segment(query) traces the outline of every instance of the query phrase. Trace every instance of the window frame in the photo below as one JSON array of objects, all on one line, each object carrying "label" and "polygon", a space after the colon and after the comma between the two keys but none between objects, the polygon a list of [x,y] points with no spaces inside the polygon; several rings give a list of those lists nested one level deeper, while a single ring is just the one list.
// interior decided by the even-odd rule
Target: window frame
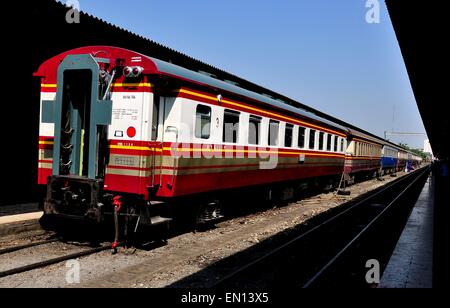
[{"label": "window frame", "polygon": [[311,150],[315,150],[316,144],[316,139],[315,141],[317,130],[313,129],[310,129],[309,132],[309,136],[308,149]]},{"label": "window frame", "polygon": [[[223,121],[222,134],[223,132],[222,138],[222,142],[225,143],[238,144],[239,142],[240,121],[241,116],[241,112],[230,109],[224,109],[223,117]],[[226,121],[225,122],[226,116],[233,116],[237,118],[237,129],[236,128],[234,124],[233,127],[233,141],[228,141],[224,138],[226,138],[226,127],[227,122]],[[234,137],[236,137],[236,140],[234,140]]]},{"label": "window frame", "polygon": [[[286,122],[285,129],[284,146],[287,148],[291,148],[293,147],[294,139],[294,125]],[[290,145],[287,145],[287,137],[288,127],[290,131]]]},{"label": "window frame", "polygon": [[[306,131],[307,131],[305,127],[299,126],[298,127],[297,143],[297,147],[301,149],[304,149],[306,145]],[[302,143],[300,143],[300,136],[303,136]],[[301,130],[303,130],[303,134],[301,134]],[[299,145],[302,144],[302,146]]]},{"label": "window frame", "polygon": [[[260,145],[261,143],[262,137],[261,139],[262,123],[263,118],[258,116],[252,115],[250,113],[248,124],[249,122],[248,133],[248,144],[251,145]],[[252,143],[250,142],[251,124],[253,123],[252,120],[259,123],[258,124],[256,127],[256,143]]]},{"label": "window frame", "polygon": [[324,151],[325,147],[325,133],[321,131],[319,131],[319,141],[318,146],[320,151]]},{"label": "window frame", "polygon": [[326,143],[327,143],[326,147],[326,151],[331,152],[332,148],[332,135],[328,133],[326,139]]},{"label": "window frame", "polygon": [[[269,119],[268,128],[268,137],[267,142],[268,140],[268,146],[279,146],[280,140],[279,136],[280,132],[280,121]],[[275,144],[271,144],[271,129],[273,124],[276,124],[276,137]]]},{"label": "window frame", "polygon": [[[202,104],[197,104],[195,112],[194,135],[196,138],[206,140],[211,138],[211,133],[212,109],[210,106]],[[205,137],[207,135],[203,135],[203,118],[200,118],[200,135],[196,134],[198,133],[197,129],[197,125],[199,118],[198,119],[199,112],[199,108],[202,108],[209,109],[209,126],[208,135],[209,136]]]}]

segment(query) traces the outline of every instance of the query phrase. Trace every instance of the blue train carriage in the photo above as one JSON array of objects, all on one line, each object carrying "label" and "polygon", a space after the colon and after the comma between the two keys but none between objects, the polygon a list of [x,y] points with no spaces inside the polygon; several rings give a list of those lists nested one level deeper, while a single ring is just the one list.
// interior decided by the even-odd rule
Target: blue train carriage
[{"label": "blue train carriage", "polygon": [[388,142],[386,142],[383,146],[382,150],[381,163],[381,174],[383,175],[396,173],[397,169],[399,156],[399,152],[400,148],[397,146]]},{"label": "blue train carriage", "polygon": [[414,170],[413,163],[413,156],[412,152],[408,151],[407,154],[407,159],[405,171],[408,172],[412,171]]},{"label": "blue train carriage", "polygon": [[410,151],[408,151],[408,158],[406,166],[406,171],[410,172],[420,167],[422,160],[422,158],[416,154]]}]

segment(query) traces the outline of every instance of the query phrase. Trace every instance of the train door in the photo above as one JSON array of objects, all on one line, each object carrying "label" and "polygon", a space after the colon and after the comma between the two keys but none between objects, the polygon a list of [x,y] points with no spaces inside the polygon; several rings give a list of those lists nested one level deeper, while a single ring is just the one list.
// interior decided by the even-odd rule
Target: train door
[{"label": "train door", "polygon": [[112,102],[103,98],[104,87],[100,78],[100,69],[96,59],[89,55],[68,55],[60,65],[58,69],[57,92],[55,101],[43,101],[43,122],[54,123],[55,127],[54,135],[53,164],[53,176],[76,176],[94,179],[100,179],[104,177],[107,160],[107,126],[111,124]]},{"label": "train door", "polygon": [[[168,147],[171,148],[178,145],[180,135],[179,110],[174,110],[178,107],[175,103],[176,101],[176,97],[160,97],[160,106],[158,132],[159,138],[163,149]],[[166,174],[168,177],[165,184],[170,190],[174,184],[176,169],[178,161],[176,155],[163,155],[164,151],[161,151],[161,154],[157,162],[160,168],[160,173],[159,182],[161,186],[163,183],[163,175]],[[165,173],[166,169],[170,171],[169,173]]]},{"label": "train door", "polygon": [[[102,205],[100,201],[108,155],[107,134],[107,126],[111,124],[112,110],[112,101],[107,99],[107,90],[111,83],[107,81],[108,74],[99,68],[109,60],[95,58],[88,54],[81,54],[77,55],[68,55],[61,63],[58,68],[56,100],[52,101],[42,101],[42,123],[54,123],[54,138],[52,176],[48,178],[46,199],[44,205],[44,213],[49,214],[60,214],[89,217],[100,220],[102,216]],[[115,77],[111,76],[110,81]]]},{"label": "train door", "polygon": [[[159,187],[161,182],[160,177],[161,169],[162,165],[161,163],[163,147],[163,133],[161,127],[160,127],[163,122],[162,112],[160,111],[164,109],[164,98],[156,93],[153,94],[150,105],[146,107],[144,103],[144,108],[149,108],[150,112],[149,116],[149,120],[150,126],[143,129],[149,131],[150,135],[149,137],[150,143],[150,150],[151,150],[149,163],[151,167],[150,180],[149,188],[155,188]],[[145,121],[143,121],[143,125],[145,126]]]}]

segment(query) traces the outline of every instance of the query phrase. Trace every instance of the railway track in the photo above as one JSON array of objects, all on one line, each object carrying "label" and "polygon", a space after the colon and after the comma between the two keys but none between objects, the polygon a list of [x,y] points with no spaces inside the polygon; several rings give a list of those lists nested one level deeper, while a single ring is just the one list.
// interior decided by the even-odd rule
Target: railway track
[{"label": "railway track", "polygon": [[[342,206],[343,212],[335,216],[346,216],[346,213],[354,210],[359,207],[357,204],[361,204],[366,200],[370,199],[372,204],[370,208],[376,209],[376,214],[381,207],[381,200],[389,191],[392,192],[391,199],[396,197],[393,195],[398,195],[398,190],[402,187],[406,188],[415,178],[420,170],[396,180],[392,183],[375,190],[375,193],[370,193],[370,196],[364,196],[364,199],[358,201],[354,205]],[[222,280],[212,285],[215,286],[224,286],[233,285],[232,280],[236,278],[244,285],[253,286],[261,286],[254,283],[254,281],[266,283],[266,285],[270,285],[274,280],[269,277],[265,277],[260,273],[265,273],[266,276],[272,271],[272,267],[261,270],[256,263],[253,265],[246,265],[244,268],[229,274],[226,278],[225,275],[219,275],[225,278],[221,279]],[[103,250],[110,249],[109,245],[84,250],[80,252],[72,253],[62,256],[34,263],[28,265],[10,269],[0,272],[0,277],[8,276],[47,266],[68,260],[73,259],[92,254],[94,254]],[[322,257],[318,262],[314,264],[312,262],[308,263],[306,258],[303,259],[306,268],[311,264],[313,264],[306,273],[301,280],[295,280],[296,285],[304,286],[308,281],[316,273],[330,260]],[[317,247],[310,243],[314,241],[313,229],[305,232],[303,236],[303,242],[302,246],[297,246],[297,249],[310,249],[310,251],[314,251]],[[15,251],[58,241],[59,239],[51,239],[29,244],[4,249],[3,255]],[[241,275],[247,276],[246,269],[247,266],[251,270],[252,266],[258,273],[256,277],[251,279],[249,275],[246,279],[238,278],[240,274]],[[328,246],[334,249],[334,253],[343,247],[341,241]],[[279,258],[284,258],[282,263],[288,263],[284,260],[292,258],[290,257],[286,258],[286,254],[283,255],[282,250],[280,252]],[[270,256],[268,256],[266,260],[267,261],[261,260],[264,264],[270,263]],[[279,278],[287,277],[285,273],[281,272],[278,275]],[[332,253],[328,252],[328,254],[324,254],[322,255],[331,259]],[[321,251],[317,250],[318,254],[317,255],[311,254],[310,259],[316,258],[319,253]],[[360,230],[363,223],[359,223],[357,230]],[[293,270],[292,261],[288,272]],[[330,215],[322,220],[332,220],[332,218],[328,219],[331,215]],[[309,247],[305,243],[309,236]],[[329,231],[329,232],[338,234],[338,231]],[[322,225],[326,224],[326,222],[318,222]],[[224,273],[230,272],[226,270],[222,272]],[[294,244],[291,248],[295,250]],[[318,224],[314,229],[319,228]],[[253,280],[253,284],[248,282]],[[0,255],[2,254],[2,250],[0,250]],[[293,279],[288,279],[289,281],[293,281]],[[295,259],[291,260],[295,263]],[[276,253],[271,254],[276,255]]]},{"label": "railway track", "polygon": [[50,239],[39,241],[34,242],[21,245],[18,245],[2,249],[0,249],[0,255],[1,255],[17,251],[21,250],[38,246],[59,241],[61,239],[54,238],[56,239]]},{"label": "railway track", "polygon": [[213,283],[211,287],[222,288],[254,288],[279,286],[310,287],[374,287],[366,282],[365,276],[368,270],[366,262],[373,259],[379,261],[381,268],[385,267],[403,227],[426,179],[430,169],[426,167],[417,170],[376,190],[350,206],[344,207],[342,211],[262,255],[258,258],[236,268]]},{"label": "railway track", "polygon": [[[90,248],[80,251],[40,261],[2,271],[0,271],[0,278],[17,274],[48,266],[69,260],[97,253],[111,248],[110,244]],[[57,242],[61,241],[61,239],[57,238],[55,239],[49,239],[27,244],[10,247],[0,250],[0,255],[2,255],[22,250]]]}]

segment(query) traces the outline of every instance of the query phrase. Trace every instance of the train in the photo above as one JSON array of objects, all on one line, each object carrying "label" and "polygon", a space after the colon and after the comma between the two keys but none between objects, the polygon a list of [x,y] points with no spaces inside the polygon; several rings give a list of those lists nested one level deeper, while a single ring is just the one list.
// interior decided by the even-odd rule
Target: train
[{"label": "train", "polygon": [[166,205],[184,206],[186,200],[197,200],[200,205],[196,215],[201,222],[212,221],[221,217],[220,199],[238,190],[257,189],[271,197],[290,198],[299,190],[319,186],[338,187],[344,176],[350,183],[357,177],[378,176],[416,167],[422,162],[419,156],[393,143],[365,132],[330,120],[265,94],[249,90],[232,81],[218,79],[214,75],[189,69],[123,48],[110,46],[86,46],[64,52],[45,61],[35,73],[41,82],[38,176],[38,184],[47,188],[43,208],[46,217],[81,218],[99,223],[111,216],[116,217],[116,223],[124,216],[146,226],[164,223],[171,219],[164,210]]}]

